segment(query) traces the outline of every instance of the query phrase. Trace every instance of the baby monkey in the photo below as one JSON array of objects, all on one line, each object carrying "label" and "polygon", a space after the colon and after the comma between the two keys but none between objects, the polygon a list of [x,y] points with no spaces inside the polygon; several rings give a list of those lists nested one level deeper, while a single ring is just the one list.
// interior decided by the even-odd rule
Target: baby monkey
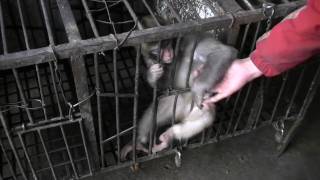
[{"label": "baby monkey", "polygon": [[[188,35],[182,38],[180,44],[178,54],[174,55],[174,51],[172,47],[172,42],[167,43],[166,46],[161,46],[159,52],[159,43],[147,43],[142,45],[142,55],[148,66],[147,79],[149,84],[153,87],[157,84],[157,86],[166,85],[173,78],[173,89],[181,89],[190,88],[192,92],[188,92],[180,94],[175,105],[175,96],[169,96],[159,99],[156,120],[157,128],[170,123],[173,115],[175,114],[175,124],[160,135],[159,139],[160,143],[153,146],[152,151],[154,153],[161,151],[169,146],[174,139],[179,140],[188,139],[201,132],[213,123],[215,115],[215,106],[213,105],[202,109],[202,103],[204,99],[212,96],[211,88],[221,81],[226,71],[237,56],[237,51],[235,48],[225,45],[218,41],[209,33],[198,34]],[[137,130],[137,150],[148,152],[144,146],[148,141],[149,134],[153,126],[153,116],[152,105],[150,105],[143,115],[139,123]],[[165,78],[160,78],[164,75],[171,74],[164,69],[161,63],[172,65],[173,58],[176,64],[174,77]],[[123,161],[129,152],[133,150],[130,142],[121,151],[120,157]],[[150,62],[156,62],[154,57],[160,57],[160,63],[151,64]],[[174,114],[174,106],[176,106]]]}]

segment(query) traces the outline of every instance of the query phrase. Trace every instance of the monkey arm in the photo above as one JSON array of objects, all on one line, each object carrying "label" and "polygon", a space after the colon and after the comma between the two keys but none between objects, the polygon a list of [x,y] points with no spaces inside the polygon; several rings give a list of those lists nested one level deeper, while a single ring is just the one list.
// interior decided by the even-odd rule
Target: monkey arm
[{"label": "monkey arm", "polygon": [[190,138],[198,134],[211,125],[214,120],[215,112],[215,106],[210,109],[202,110],[196,107],[194,107],[188,116],[180,123],[176,124],[170,128],[166,130],[163,134],[160,135],[159,139],[161,143],[156,145],[152,148],[152,152],[155,153],[161,151],[166,148],[169,147],[170,143],[175,139],[179,140],[186,139]]},{"label": "monkey arm", "polygon": [[210,94],[210,90],[221,81],[224,76],[225,73],[230,66],[232,62],[236,59],[237,55],[237,50],[231,47],[223,45],[224,44],[220,44],[216,46],[215,47],[215,48],[211,50],[211,52],[206,58],[205,62],[200,71],[198,76],[195,78],[193,83],[192,84],[191,89],[193,93],[195,98],[194,99],[197,105],[200,106],[200,105],[205,98],[207,96],[211,96]]},{"label": "monkey arm", "polygon": [[320,0],[309,0],[306,6],[290,18],[286,19],[277,25],[256,44],[256,50],[251,53],[250,57],[259,70],[266,76],[275,76],[303,62],[312,56],[320,52],[320,4]]}]

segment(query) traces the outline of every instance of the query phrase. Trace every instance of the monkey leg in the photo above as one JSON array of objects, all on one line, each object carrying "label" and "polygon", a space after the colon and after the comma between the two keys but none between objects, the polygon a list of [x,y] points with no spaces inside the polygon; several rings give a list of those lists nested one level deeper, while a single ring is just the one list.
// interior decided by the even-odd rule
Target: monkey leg
[{"label": "monkey leg", "polygon": [[169,146],[173,139],[186,139],[190,138],[199,133],[211,125],[214,119],[215,112],[215,108],[213,107],[210,109],[206,110],[204,109],[202,110],[197,107],[194,107],[193,109],[187,117],[180,123],[173,126],[160,135],[159,139],[161,143],[154,146],[152,150],[153,154],[154,153],[161,151]]},{"label": "monkey leg", "polygon": [[[138,131],[137,144],[136,149],[143,152],[148,152],[144,146],[142,145],[148,142],[148,140],[149,134],[152,129],[153,125],[153,107],[151,104],[146,111],[144,113],[140,121],[139,120]],[[172,117],[173,113],[174,96],[169,96],[164,98],[160,99],[158,107],[156,125],[159,127],[164,125],[170,122],[170,118]],[[130,153],[133,149],[132,143],[129,143],[122,148],[120,156],[121,160],[125,160],[126,157],[128,153]],[[177,105],[176,116],[176,118],[181,115],[183,107],[184,109],[183,103],[179,99],[177,103],[181,105]]]},{"label": "monkey leg", "polygon": [[[127,144],[121,149],[120,156],[120,160],[123,161],[126,159],[127,154],[131,152],[132,150],[133,152],[133,146],[132,142],[131,142]],[[141,151],[147,153],[148,153],[148,150],[139,142],[137,142],[136,146],[136,150]]]}]

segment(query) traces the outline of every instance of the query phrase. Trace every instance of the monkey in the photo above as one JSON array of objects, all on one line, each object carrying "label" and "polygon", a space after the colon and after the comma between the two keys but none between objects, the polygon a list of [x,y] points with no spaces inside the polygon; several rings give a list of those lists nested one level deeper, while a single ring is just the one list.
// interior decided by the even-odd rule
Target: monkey
[{"label": "monkey", "polygon": [[[173,41],[169,39],[170,40],[163,40],[160,42],[155,42],[143,43],[141,46],[141,53],[143,57],[145,63],[148,69],[146,75],[146,79],[149,85],[154,88],[156,84],[161,86],[156,86],[160,89],[165,89],[168,85],[169,81],[165,80],[160,83],[157,83],[160,78],[163,77],[164,71],[168,72],[167,68],[168,68],[172,62],[174,54],[173,49]],[[157,25],[153,18],[150,16],[144,16],[141,21],[141,23],[145,28],[154,27]],[[158,20],[162,23],[160,24],[165,24],[165,22],[161,19]],[[160,62],[156,61],[160,60]],[[157,58],[159,57],[160,59]]]},{"label": "monkey", "polygon": [[[173,83],[175,89],[182,89],[190,87],[190,91],[179,95],[176,105],[175,117],[176,123],[159,136],[160,144],[155,144],[152,148],[152,153],[156,153],[167,148],[174,139],[181,140],[190,138],[202,131],[213,123],[215,115],[215,104],[207,108],[202,108],[201,104],[204,99],[212,96],[210,89],[222,80],[224,74],[233,61],[237,56],[237,49],[223,44],[213,38],[211,34],[207,33],[200,34],[188,35],[182,38],[179,50],[177,55],[174,59],[176,62],[176,70]],[[144,113],[139,122],[137,131],[138,137],[136,149],[147,153],[149,151],[142,145],[147,143],[150,131],[152,130],[152,120],[153,116],[152,105],[150,105]],[[159,99],[156,121],[157,126],[160,127],[170,123],[170,119],[173,115],[173,111],[175,98],[173,95]],[[147,82],[153,87],[159,82],[160,77],[165,73],[160,64],[155,64],[154,68],[150,67],[147,74],[151,76]],[[128,144],[121,149],[120,159],[124,160],[129,152],[132,151],[132,145]],[[161,61],[167,60],[174,57],[174,54],[165,55],[160,51],[152,52],[159,56]],[[145,56],[146,53],[142,53],[143,57],[150,60],[151,56]],[[143,49],[141,51],[150,52],[150,49]],[[173,53],[174,50],[169,50],[165,53]],[[146,45],[141,48],[151,47]],[[197,104],[193,107],[193,101]]]}]

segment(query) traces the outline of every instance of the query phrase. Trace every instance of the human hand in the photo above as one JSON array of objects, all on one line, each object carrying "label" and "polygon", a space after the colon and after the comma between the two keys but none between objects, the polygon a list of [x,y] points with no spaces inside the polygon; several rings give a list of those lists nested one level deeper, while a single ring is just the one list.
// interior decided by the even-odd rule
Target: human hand
[{"label": "human hand", "polygon": [[234,61],[229,68],[226,73],[222,81],[214,87],[212,88],[211,92],[215,92],[217,94],[214,96],[204,100],[202,104],[204,108],[209,108],[212,104],[217,102],[227,97],[228,97],[237,91],[250,81],[262,75],[262,73],[253,63],[250,58],[249,56],[248,58],[237,60]]}]

